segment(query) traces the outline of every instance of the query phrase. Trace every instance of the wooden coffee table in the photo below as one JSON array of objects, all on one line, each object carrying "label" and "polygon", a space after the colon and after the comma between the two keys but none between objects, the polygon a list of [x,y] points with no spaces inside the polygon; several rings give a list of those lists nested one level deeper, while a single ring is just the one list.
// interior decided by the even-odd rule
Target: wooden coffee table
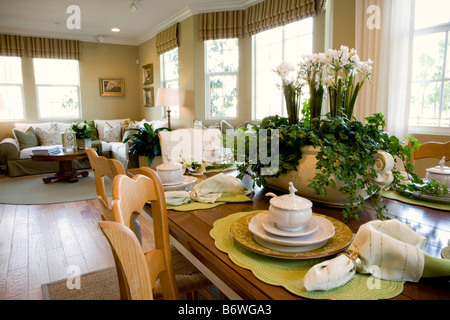
[{"label": "wooden coffee table", "polygon": [[48,176],[43,178],[44,183],[49,183],[53,180],[66,180],[73,183],[78,181],[78,176],[86,177],[89,175],[88,171],[80,171],[74,170],[72,164],[72,160],[75,160],[87,158],[87,154],[85,150],[78,150],[71,152],[66,152],[62,151],[56,154],[32,155],[32,160],[39,161],[59,161],[59,170],[52,176]]}]

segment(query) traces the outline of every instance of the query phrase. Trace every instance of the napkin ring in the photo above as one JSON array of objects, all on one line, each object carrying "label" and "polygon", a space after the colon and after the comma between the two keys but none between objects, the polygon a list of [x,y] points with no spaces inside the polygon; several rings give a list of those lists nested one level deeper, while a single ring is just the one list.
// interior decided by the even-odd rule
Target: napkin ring
[{"label": "napkin ring", "polygon": [[351,272],[356,271],[360,271],[360,270],[362,266],[362,262],[359,256],[358,252],[352,250],[348,250],[345,252],[343,252],[338,255],[344,255],[348,257],[353,263],[354,267],[352,268]]}]

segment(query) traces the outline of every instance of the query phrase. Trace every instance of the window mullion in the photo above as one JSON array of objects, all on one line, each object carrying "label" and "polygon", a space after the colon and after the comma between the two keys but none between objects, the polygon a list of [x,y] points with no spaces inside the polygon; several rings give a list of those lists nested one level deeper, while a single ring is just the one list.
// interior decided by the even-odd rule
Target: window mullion
[{"label": "window mullion", "polygon": [[439,118],[439,122],[438,120],[439,127],[441,126],[443,107],[444,98],[445,90],[445,81],[444,81],[446,73],[447,58],[448,48],[448,44],[449,30],[448,32],[447,30],[444,44],[443,63],[442,73],[441,80],[441,86],[440,99]]}]

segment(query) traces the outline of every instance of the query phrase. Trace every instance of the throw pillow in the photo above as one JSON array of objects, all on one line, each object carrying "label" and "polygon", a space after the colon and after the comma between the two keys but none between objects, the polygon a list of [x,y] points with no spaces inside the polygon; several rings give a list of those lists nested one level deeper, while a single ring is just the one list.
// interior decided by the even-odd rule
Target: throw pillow
[{"label": "throw pillow", "polygon": [[122,128],[120,122],[118,122],[113,125],[112,125],[108,122],[106,122],[104,126],[103,140],[106,142],[121,142],[122,130]]},{"label": "throw pillow", "polygon": [[103,135],[105,130],[104,129],[105,123],[108,122],[113,126],[118,122],[121,124],[122,131],[121,134],[123,135],[124,132],[127,127],[128,127],[131,120],[131,119],[127,118],[129,119],[124,119],[104,120],[94,120],[94,122],[98,131],[98,136],[100,141],[101,140],[105,141],[104,137]]},{"label": "throw pillow", "polygon": [[38,127],[36,129],[36,133],[41,145],[43,146],[56,145],[61,144],[62,137],[61,136],[60,132],[59,132],[57,124],[55,124],[46,130],[44,130]]},{"label": "throw pillow", "polygon": [[13,129],[13,133],[15,137],[19,144],[20,150],[24,149],[38,146],[39,144],[38,138],[35,131],[33,127],[29,127],[25,132],[22,131],[17,129]]}]

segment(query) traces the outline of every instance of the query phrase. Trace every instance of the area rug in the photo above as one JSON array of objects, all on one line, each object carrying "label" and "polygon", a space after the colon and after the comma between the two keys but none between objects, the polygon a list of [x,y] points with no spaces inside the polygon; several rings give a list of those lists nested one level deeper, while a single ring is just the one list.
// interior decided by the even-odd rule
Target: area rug
[{"label": "area rug", "polygon": [[62,280],[42,285],[43,296],[44,300],[119,300],[120,296],[117,275],[115,267],[113,267],[86,274],[80,276],[79,281],[74,279]]},{"label": "area rug", "polygon": [[[70,183],[66,181],[53,181],[48,184],[44,184],[42,178],[50,174],[25,176],[19,177],[8,177],[0,179],[0,204],[7,204],[29,205],[36,204],[48,204],[78,201],[97,198],[93,171],[88,169],[89,173],[88,177],[79,177],[78,183]],[[105,179],[105,186],[108,196],[112,195],[112,181],[109,179]]]},{"label": "area rug", "polygon": [[[104,269],[81,275],[78,282],[73,279],[66,279],[42,285],[43,299],[46,300],[120,300],[120,294],[116,268],[114,267]],[[219,300],[221,299],[220,291],[214,286],[207,288],[214,299]],[[199,293],[199,300],[204,300],[205,298]]]}]

